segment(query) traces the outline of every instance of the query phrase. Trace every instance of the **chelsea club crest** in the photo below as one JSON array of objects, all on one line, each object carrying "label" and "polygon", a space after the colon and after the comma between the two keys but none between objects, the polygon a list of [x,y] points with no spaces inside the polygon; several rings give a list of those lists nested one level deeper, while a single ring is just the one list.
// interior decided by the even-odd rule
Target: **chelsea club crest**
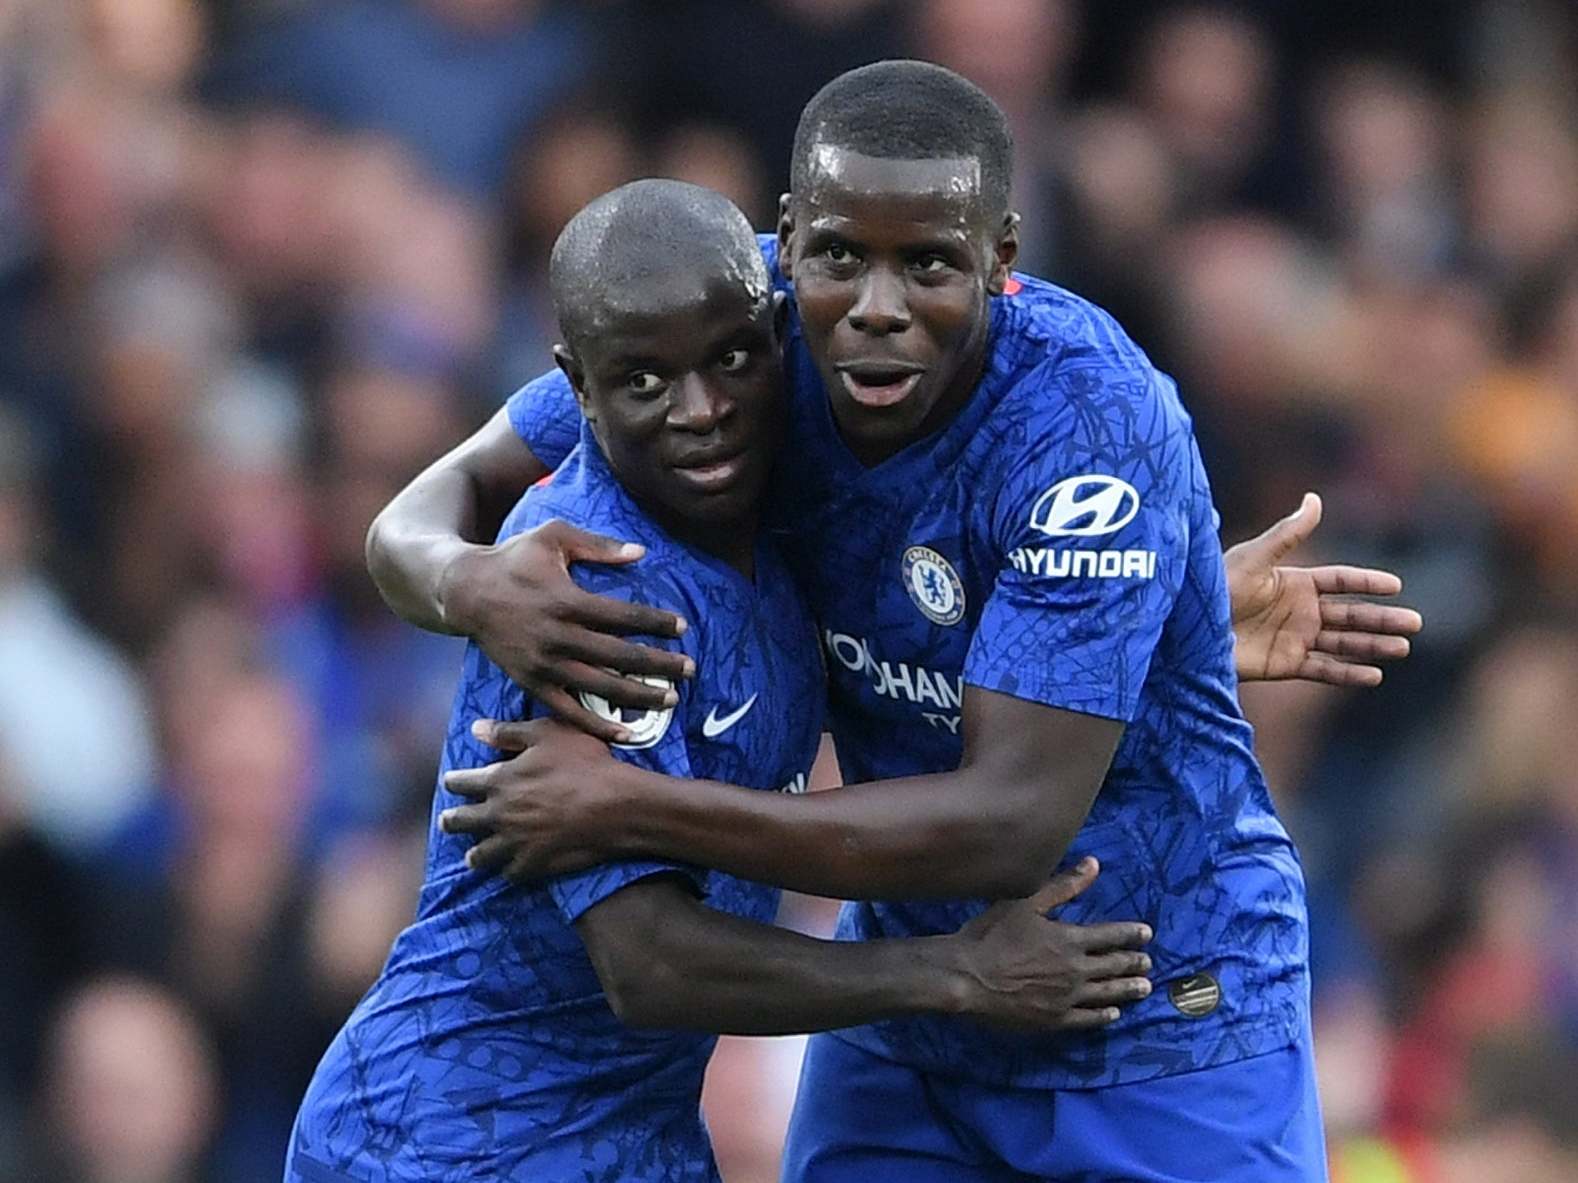
[{"label": "chelsea club crest", "polygon": [[904,552],[902,563],[903,580],[911,599],[927,618],[938,625],[953,625],[963,618],[965,608],[965,597],[961,580],[947,559],[929,547],[913,545]]},{"label": "chelsea club crest", "polygon": [[[610,744],[612,748],[622,750],[638,750],[652,747],[659,742],[667,731],[674,713],[673,707],[652,710],[628,709],[615,706],[602,697],[586,690],[577,694],[581,705],[603,720],[622,724],[631,735],[627,742]],[[673,683],[655,674],[637,677],[641,683],[661,689],[673,689]]]}]

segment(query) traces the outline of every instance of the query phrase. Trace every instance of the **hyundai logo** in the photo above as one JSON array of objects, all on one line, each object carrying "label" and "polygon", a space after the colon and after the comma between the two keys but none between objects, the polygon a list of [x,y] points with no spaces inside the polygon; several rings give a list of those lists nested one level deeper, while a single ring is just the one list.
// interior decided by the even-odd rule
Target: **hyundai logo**
[{"label": "hyundai logo", "polygon": [[1052,486],[1039,498],[1031,512],[1030,525],[1043,533],[1055,536],[1095,536],[1113,533],[1132,521],[1140,508],[1140,497],[1132,485],[1112,476],[1091,474],[1065,479]]}]

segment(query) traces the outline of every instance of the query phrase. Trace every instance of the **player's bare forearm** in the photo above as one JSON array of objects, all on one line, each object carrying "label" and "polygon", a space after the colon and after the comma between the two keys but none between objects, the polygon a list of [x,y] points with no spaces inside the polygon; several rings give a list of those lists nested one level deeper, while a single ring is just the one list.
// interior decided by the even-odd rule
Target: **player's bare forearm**
[{"label": "player's bare forearm", "polygon": [[691,896],[673,877],[649,878],[618,891],[584,914],[576,924],[615,1013],[627,1024],[746,1035],[770,1035],[819,1031],[918,1013],[962,1014],[993,1024],[1050,1031],[1100,1026],[1117,1018],[1117,1007],[1148,995],[1150,960],[1140,949],[1152,935],[1146,925],[1130,922],[1080,927],[1049,920],[1046,914],[1085,890],[1099,873],[1094,860],[1060,874],[1031,898],[999,903],[949,936],[854,942],[821,940],[715,911]]},{"label": "player's bare forearm", "polygon": [[1084,822],[1124,729],[1121,724],[967,686],[963,704],[962,766],[954,772],[884,780],[806,796],[769,793],[715,782],[674,779],[615,760],[604,746],[553,720],[478,723],[480,740],[519,754],[489,765],[446,773],[445,786],[473,803],[445,810],[439,821],[444,830],[480,838],[467,857],[473,866],[527,881],[619,858],[647,856],[718,868],[741,877],[819,895],[850,899],[1005,898],[1027,894],[1051,872]]},{"label": "player's bare forearm", "polygon": [[1011,898],[1033,890],[1055,867],[1080,827],[1076,821],[1058,825],[1036,815],[1045,802],[1038,794],[962,772],[882,781],[798,797],[764,793],[711,782],[669,782],[660,794],[652,794],[653,783],[632,786],[632,806],[620,822],[618,842],[630,852],[688,861],[802,892],[842,899]]},{"label": "player's bare forearm", "polygon": [[466,630],[445,612],[445,583],[458,559],[481,544],[476,542],[477,498],[471,479],[464,472],[452,468],[425,472],[395,498],[374,521],[368,533],[366,551],[368,570],[388,606],[405,621],[429,631],[458,634]]},{"label": "player's bare forearm", "polygon": [[538,844],[564,836],[577,861],[611,857],[647,856],[689,862],[812,894],[851,899],[1004,898],[1028,894],[1053,871],[1085,819],[1121,735],[1121,725],[970,688],[965,696],[965,764],[955,772],[886,780],[808,795],[766,794],[716,782],[680,780],[612,761],[593,778],[584,768],[562,785],[544,782],[540,793],[512,786],[495,770],[504,789],[488,822],[491,831]]},{"label": "player's bare forearm", "polygon": [[966,988],[962,973],[949,958],[950,943],[942,937],[904,941],[840,942],[821,940],[711,910],[672,881],[647,880],[622,890],[586,913],[577,924],[616,1015],[631,1026],[703,1030],[722,1034],[771,1035],[818,1031],[922,1012],[958,1013],[963,1007]]},{"label": "player's bare forearm", "polygon": [[982,793],[971,775],[961,772],[898,779],[804,795],[766,793],[710,781],[682,780],[631,768],[620,776],[619,794],[629,807],[618,811],[602,838],[623,855],[681,860],[802,892],[842,899],[999,898],[1025,894],[1056,865],[1058,854],[1049,841],[1039,857],[1025,849],[1037,845],[1017,823],[1034,808],[1027,794],[1010,790],[1000,794]]},{"label": "player's bare forearm", "polygon": [[[503,409],[470,438],[424,471],[381,512],[369,530],[366,549],[369,571],[388,605],[406,621],[428,630],[469,636],[516,683],[561,718],[608,742],[624,738],[620,724],[589,711],[576,692],[595,694],[618,706],[652,710],[664,707],[673,691],[647,680],[654,675],[675,683],[692,673],[685,655],[617,639],[630,634],[677,636],[686,627],[673,612],[581,592],[568,574],[571,563],[631,564],[644,548],[590,533],[555,518],[494,545],[500,524],[530,486],[549,472],[515,431]],[[619,668],[636,676],[610,676],[609,668]]]},{"label": "player's bare forearm", "polygon": [[453,603],[460,563],[491,541],[508,510],[530,484],[547,471],[512,428],[502,409],[472,436],[423,471],[380,512],[367,532],[366,555],[369,572],[389,607],[406,621],[431,631],[459,634],[469,631]]}]

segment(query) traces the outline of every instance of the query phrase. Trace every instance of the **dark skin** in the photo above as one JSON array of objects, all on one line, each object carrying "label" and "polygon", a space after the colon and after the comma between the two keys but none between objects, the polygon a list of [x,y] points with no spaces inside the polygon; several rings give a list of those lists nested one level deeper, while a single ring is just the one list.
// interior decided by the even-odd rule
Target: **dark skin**
[{"label": "dark skin", "polygon": [[674,537],[721,557],[749,577],[758,505],[770,471],[774,440],[783,427],[776,322],[782,320],[782,300],[754,296],[723,274],[712,277],[692,299],[676,298],[650,278],[646,288],[625,284],[623,299],[642,310],[600,317],[585,330],[589,343],[576,350],[562,344],[553,351],[613,471],[644,513]]},{"label": "dark skin", "polygon": [[1018,252],[1017,214],[991,212],[982,204],[975,161],[952,159],[909,161],[876,158],[823,145],[810,188],[782,202],[779,232],[781,268],[794,281],[802,324],[842,435],[861,461],[871,466],[942,427],[965,405],[981,378],[989,345],[989,297],[1002,294]]},{"label": "dark skin", "polygon": [[827,1030],[905,1015],[939,1013],[967,1016],[996,1027],[1043,1031],[1091,1029],[1115,1020],[1120,1006],[1148,996],[1150,958],[1138,950],[1152,935],[1142,924],[1065,925],[1046,919],[1046,913],[1080,894],[1099,873],[1094,859],[1056,876],[1029,899],[1001,902],[948,936],[849,942],[821,940],[712,911],[672,877],[653,877],[624,888],[588,911],[576,925],[616,1015],[629,1026],[703,1030],[722,1034],[773,1035]]},{"label": "dark skin", "polygon": [[[1096,1027],[1117,1017],[1116,1006],[1147,996],[1149,959],[1136,948],[1150,938],[1141,924],[1070,926],[1048,921],[1044,913],[1080,893],[1094,878],[1098,868],[1089,860],[1027,900],[1004,903],[951,937],[858,943],[824,941],[730,916],[703,905],[679,876],[652,876],[626,887],[589,909],[575,925],[616,1014],[629,1025],[751,1034],[805,1032],[924,1012],[969,1015],[990,1024],[1048,1030]],[[582,344],[555,351],[610,468],[644,513],[672,534],[750,574],[757,505],[781,427],[780,361],[775,323],[782,309],[721,270],[695,285],[664,271],[620,285],[621,309],[601,311],[577,338]],[[632,767],[609,759],[607,772]]]},{"label": "dark skin", "polygon": [[[864,899],[1007,897],[1030,893],[1061,859],[1089,811],[1123,731],[1120,723],[966,686],[963,697],[963,756],[957,770],[865,784],[855,791],[762,799],[715,782],[679,782],[629,769],[613,770],[600,747],[550,723],[496,731],[492,742],[523,754],[504,764],[450,775],[451,788],[482,803],[446,813],[445,828],[480,836],[472,864],[526,877],[609,857],[642,854],[681,859],[815,894]],[[817,364],[845,443],[867,464],[876,463],[947,422],[971,395],[982,373],[989,341],[990,297],[1004,291],[1017,250],[1017,219],[986,204],[972,160],[884,160],[823,146],[808,189],[785,202],[779,230],[781,267],[794,282],[806,344]]]}]

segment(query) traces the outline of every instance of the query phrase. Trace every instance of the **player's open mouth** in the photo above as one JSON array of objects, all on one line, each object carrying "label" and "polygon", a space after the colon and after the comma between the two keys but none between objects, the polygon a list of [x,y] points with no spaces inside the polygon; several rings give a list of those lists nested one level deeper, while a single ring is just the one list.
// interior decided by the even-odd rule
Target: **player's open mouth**
[{"label": "player's open mouth", "polygon": [[702,463],[696,463],[689,460],[677,463],[673,467],[674,474],[694,489],[703,492],[716,492],[730,487],[744,470],[747,462],[747,453],[742,451],[717,459],[709,459]]},{"label": "player's open mouth", "polygon": [[863,406],[874,408],[891,407],[905,400],[924,375],[924,368],[904,363],[860,363],[844,363],[837,367],[841,381],[852,399]]}]

